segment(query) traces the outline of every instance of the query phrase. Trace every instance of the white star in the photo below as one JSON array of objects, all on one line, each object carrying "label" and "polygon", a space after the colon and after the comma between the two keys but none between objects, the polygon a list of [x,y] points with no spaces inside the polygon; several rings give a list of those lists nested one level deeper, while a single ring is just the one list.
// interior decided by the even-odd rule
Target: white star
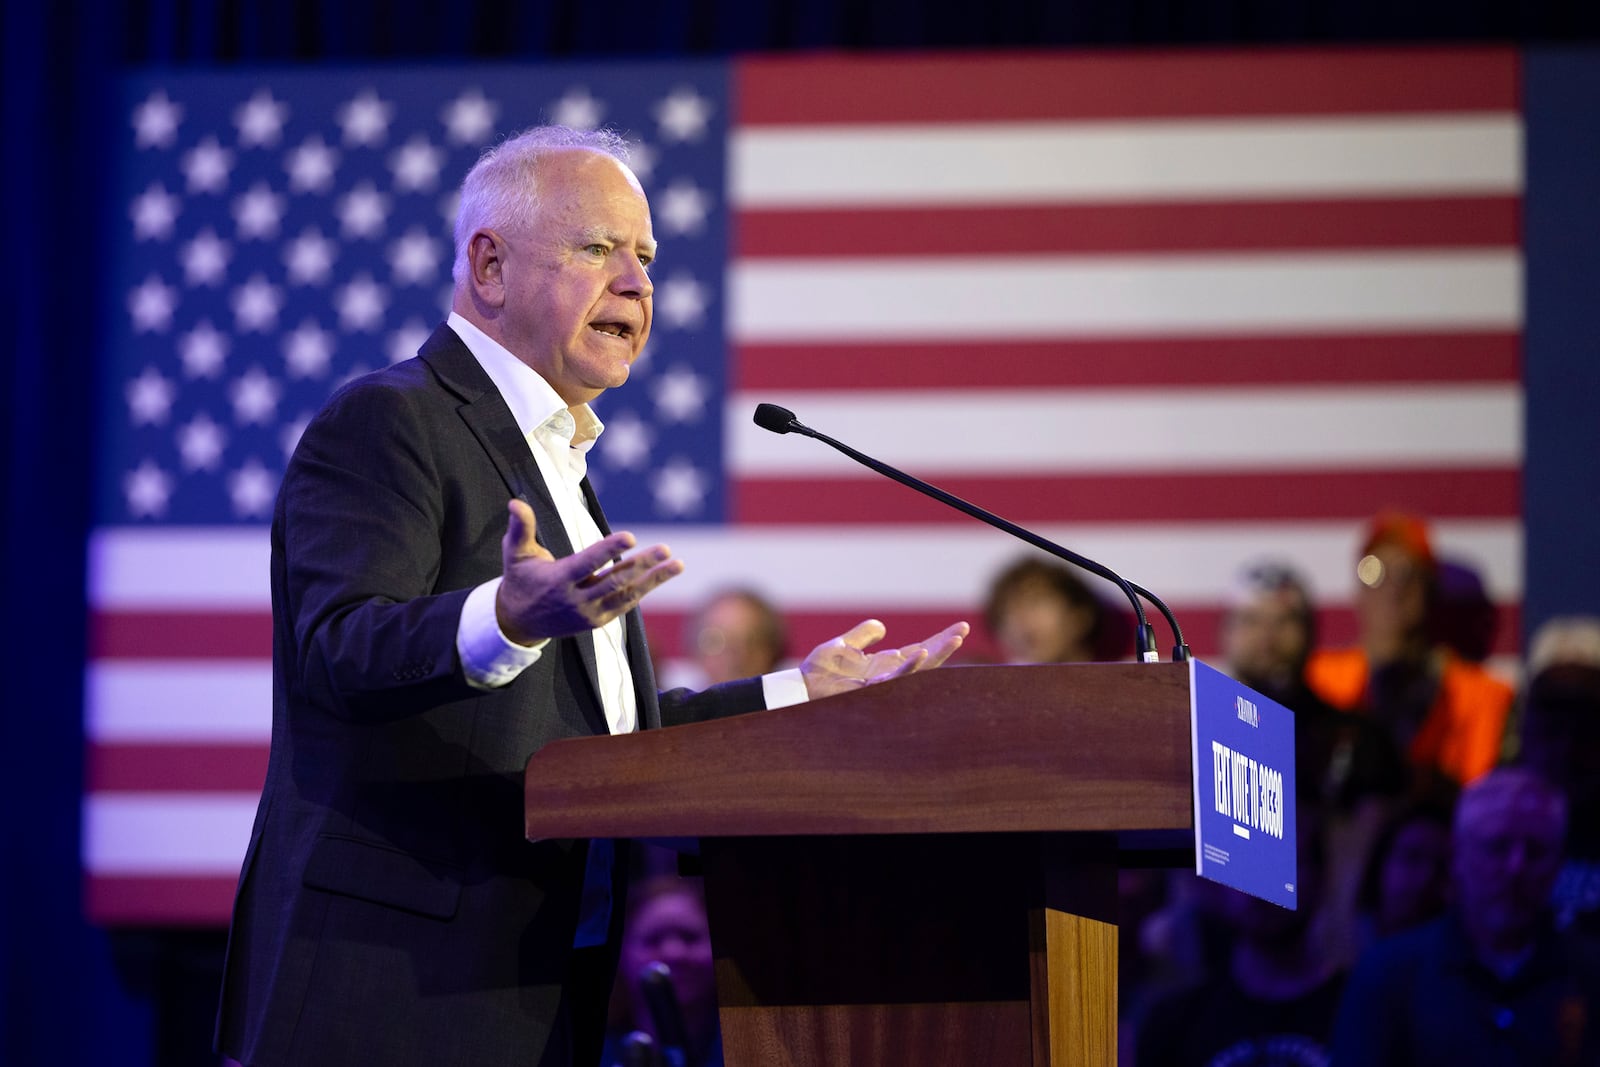
[{"label": "white star", "polygon": [[582,130],[594,130],[600,125],[605,109],[603,103],[591,95],[585,86],[573,86],[551,107],[551,121],[555,124]]},{"label": "white star", "polygon": [[389,165],[394,176],[394,187],[401,191],[423,192],[434,188],[438,182],[439,173],[445,161],[445,153],[431,144],[424,136],[416,135],[389,156]]},{"label": "white star", "polygon": [[236,108],[233,114],[234,121],[239,130],[239,144],[243,147],[261,146],[268,147],[275,145],[281,137],[282,128],[288,117],[288,107],[286,103],[274,100],[269,90],[264,88],[256,91],[246,103]]},{"label": "white star", "polygon": [[337,210],[345,236],[370,238],[378,236],[382,232],[388,211],[389,202],[387,197],[379,193],[372,182],[365,181],[339,200]]},{"label": "white star", "polygon": [[654,297],[654,310],[669,328],[684,329],[698,327],[703,321],[709,300],[708,288],[686,273],[677,273],[657,286]]},{"label": "white star", "polygon": [[216,286],[224,280],[230,256],[230,246],[219,238],[212,228],[207,227],[181,247],[180,254],[187,283],[191,286],[201,285]]},{"label": "white star", "polygon": [[348,332],[376,330],[380,325],[387,305],[387,294],[385,289],[374,282],[370,275],[362,273],[346,285],[337,290],[334,301],[339,313],[342,329]]},{"label": "white star", "polygon": [[353,99],[341,106],[337,114],[337,119],[343,130],[344,144],[351,145],[377,146],[386,138],[388,126],[393,117],[394,106],[378,97],[375,91],[369,88]]},{"label": "white star", "polygon": [[658,102],[653,109],[664,141],[699,141],[704,137],[712,108],[711,101],[695,92],[691,87],[679,86],[667,97]]},{"label": "white star", "polygon": [[228,475],[228,489],[235,514],[241,517],[265,517],[271,513],[277,487],[277,478],[252,457],[241,467]]},{"label": "white star", "polygon": [[285,206],[285,198],[271,190],[265,183],[257,182],[244,194],[234,200],[233,211],[240,237],[246,239],[254,238],[263,239],[276,237]]},{"label": "white star", "polygon": [[159,516],[165,512],[169,498],[174,489],[173,478],[150,460],[146,459],[134,470],[124,476],[123,485],[129,511],[134,518]]},{"label": "white star", "polygon": [[453,234],[454,224],[459,210],[460,190],[455,188],[439,200],[439,208],[441,216],[450,227]]},{"label": "white star", "polygon": [[129,293],[128,306],[136,332],[163,332],[169,328],[178,297],[178,289],[166,285],[158,276],[153,274]]},{"label": "white star", "polygon": [[677,235],[697,235],[704,229],[707,216],[711,208],[710,196],[691,181],[681,179],[674,182],[660,194],[656,207],[656,217],[662,220],[667,233]]},{"label": "white star", "polygon": [[220,193],[225,190],[233,162],[233,153],[222,147],[214,136],[208,136],[184,155],[181,166],[186,176],[188,188],[191,193]]},{"label": "white star", "polygon": [[696,513],[703,508],[705,496],[709,487],[706,477],[690,462],[680,457],[675,457],[656,472],[651,479],[651,489],[657,508],[664,514],[670,516],[682,516]]},{"label": "white star", "polygon": [[285,245],[284,258],[288,273],[288,280],[291,284],[306,285],[322,284],[328,277],[337,249],[333,241],[323,236],[317,228],[309,227]]},{"label": "white star", "polygon": [[301,325],[284,337],[283,346],[286,369],[291,378],[320,378],[326,374],[335,348],[335,336],[319,327],[315,320],[306,319]]},{"label": "white star", "polygon": [[202,412],[178,430],[178,447],[184,468],[190,471],[215,469],[222,458],[226,442],[226,432],[206,414]]},{"label": "white star", "polygon": [[456,144],[475,144],[484,141],[492,129],[498,110],[498,105],[484,97],[481,90],[475,88],[467,91],[455,99],[441,111],[441,118],[448,130],[449,139]]},{"label": "white star", "polygon": [[233,405],[235,421],[240,424],[270,425],[274,418],[281,391],[277,383],[258,367],[251,367],[245,374],[234,380],[229,389],[230,399]]},{"label": "white star", "polygon": [[168,418],[176,395],[175,385],[163,376],[153,367],[147,366],[139,377],[129,382],[125,389],[125,397],[129,407],[132,424],[136,426],[162,424]]},{"label": "white star", "polygon": [[294,192],[306,192],[325,193],[330,186],[338,164],[338,152],[323,141],[319,134],[308,138],[288,153],[285,168],[289,176],[289,189]]},{"label": "white star", "polygon": [[433,281],[438,273],[441,252],[438,244],[422,229],[414,227],[389,247],[389,262],[396,282],[400,284],[420,285]]},{"label": "white star", "polygon": [[259,274],[255,274],[242,286],[234,289],[230,302],[235,318],[237,332],[241,333],[253,331],[265,333],[276,327],[277,316],[282,307],[282,292]]},{"label": "white star", "polygon": [[311,418],[310,414],[302,413],[298,418],[285,424],[280,433],[279,441],[285,460],[289,459],[292,455]]},{"label": "white star", "polygon": [[229,348],[229,341],[226,335],[216,330],[209,319],[201,319],[193,330],[179,338],[178,347],[185,375],[191,378],[213,379],[219,376]]},{"label": "white star", "polygon": [[630,146],[628,154],[628,164],[630,168],[641,183],[647,183],[655,168],[658,158],[656,150],[648,144],[643,142],[637,142]]},{"label": "white star", "polygon": [[181,200],[176,196],[168,193],[161,183],[152,183],[145,191],[133,200],[130,211],[136,239],[145,240],[154,238],[163,239],[170,237],[181,206]]},{"label": "white star", "polygon": [[649,427],[631,410],[606,419],[605,430],[596,445],[609,467],[620,470],[631,470],[639,468],[652,447],[652,437]]},{"label": "white star", "polygon": [[391,365],[413,357],[432,334],[429,327],[418,318],[411,318],[389,337],[387,353]]},{"label": "white star", "polygon": [[706,399],[706,390],[702,379],[686,366],[677,365],[656,378],[651,387],[652,395],[660,415],[665,421],[685,423],[696,421],[703,415]]},{"label": "white star", "polygon": [[136,145],[140,148],[158,147],[165,148],[172,144],[183,115],[183,108],[168,97],[164,90],[158,89],[134,110],[132,124],[136,132]]}]

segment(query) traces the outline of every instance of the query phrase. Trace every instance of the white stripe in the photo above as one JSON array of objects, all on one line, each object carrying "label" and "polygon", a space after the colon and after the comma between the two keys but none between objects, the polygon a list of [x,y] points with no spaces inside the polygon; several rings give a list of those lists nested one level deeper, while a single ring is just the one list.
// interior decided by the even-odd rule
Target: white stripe
[{"label": "white stripe", "polygon": [[267,526],[173,528],[113,527],[94,530],[89,541],[87,583],[91,601],[102,607],[140,606],[151,610],[169,606],[234,608],[270,605],[270,540]]},{"label": "white stripe", "polygon": [[98,742],[159,742],[168,740],[229,742],[267,742],[271,736],[272,672],[270,663],[265,659],[227,662],[171,660],[152,661],[102,660],[90,664],[85,674],[85,723],[88,736]]},{"label": "white stripe", "polygon": [[[974,520],[972,526],[826,525],[800,527],[629,526],[642,544],[667,543],[687,565],[686,573],[651,593],[646,606],[665,611],[690,611],[712,592],[727,585],[756,585],[782,606],[797,610],[947,607],[981,604],[988,579],[1026,547]],[[1352,593],[1354,557],[1365,523],[1334,521],[1037,524],[1040,535],[1103,562],[1173,602],[1215,604],[1224,600],[1239,569],[1268,555],[1302,567],[1319,603],[1347,603]],[[1513,602],[1522,595],[1522,528],[1518,519],[1449,519],[1432,524],[1438,553],[1458,556],[1482,569],[1493,599]],[[270,707],[270,690],[262,675],[238,690],[227,689],[227,682],[202,690],[201,707],[213,707],[220,694],[247,706],[250,716]],[[129,685],[153,709],[158,696],[134,683],[143,676],[134,670],[112,685]],[[92,694],[101,670],[110,667],[114,677],[132,665],[104,661],[90,672]],[[107,719],[106,730],[142,729]],[[203,717],[195,729],[219,728]],[[194,665],[171,660],[184,674]],[[166,665],[150,664],[153,679]]]},{"label": "white stripe", "polygon": [[1342,467],[1385,468],[1520,465],[1522,453],[1522,391],[1515,383],[1370,387],[1316,386],[1281,388],[1098,390],[1011,392],[837,392],[794,396],[734,394],[724,410],[729,467],[741,476],[880,477],[820,443],[767,431],[753,424],[749,414],[764,399],[789,404],[802,422],[895,466],[928,476],[1009,471],[1017,473],[1240,470],[1330,470]]},{"label": "white stripe", "polygon": [[[980,610],[990,578],[1029,547],[974,521],[972,527],[828,526],[801,528],[745,528],[730,534],[708,527],[668,528],[632,527],[643,545],[664,541],[688,565],[684,574],[654,591],[645,602],[647,611],[690,611],[719,588],[752,585],[789,610],[947,610],[954,606]],[[1044,537],[1096,560],[1157,593],[1173,606],[1223,604],[1240,569],[1270,556],[1301,567],[1320,607],[1348,603],[1353,593],[1355,560],[1364,522],[1330,522],[1119,524],[1040,524],[1034,529]],[[1442,520],[1432,525],[1438,553],[1464,559],[1481,569],[1491,598],[1504,602],[1521,598],[1523,534],[1518,520]]]},{"label": "white stripe", "polygon": [[1522,186],[1520,118],[1512,114],[1492,112],[1469,115],[998,123],[979,125],[784,126],[736,129],[730,144],[730,197],[740,208],[838,207],[857,205],[964,205],[1021,202],[1125,201],[1516,193]]},{"label": "white stripe", "polygon": [[807,340],[979,340],[998,344],[1012,338],[1333,333],[1451,329],[1516,329],[1522,321],[1521,262],[1515,249],[1480,250],[1145,256],[1032,256],[961,258],[895,257],[864,259],[744,259],[728,270],[728,330],[736,342],[789,342]]},{"label": "white stripe", "polygon": [[82,850],[85,868],[94,875],[207,875],[238,876],[259,798],[251,793],[200,793],[166,794],[95,793],[85,798]]}]

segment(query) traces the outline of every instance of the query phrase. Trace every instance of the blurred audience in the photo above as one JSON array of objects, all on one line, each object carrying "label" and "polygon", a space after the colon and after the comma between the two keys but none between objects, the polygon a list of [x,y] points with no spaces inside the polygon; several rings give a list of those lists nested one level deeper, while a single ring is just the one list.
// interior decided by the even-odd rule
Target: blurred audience
[{"label": "blurred audience", "polygon": [[1445,913],[1448,901],[1451,857],[1451,807],[1435,799],[1411,802],[1390,815],[1377,834],[1361,875],[1355,900],[1358,946],[1361,950],[1380,940],[1432,921]]},{"label": "blurred audience", "polygon": [[[630,890],[616,986],[603,1064],[608,1067],[624,1062],[623,1045],[628,1034],[639,1030],[651,1036],[664,1064],[691,1067],[719,1067],[723,1062],[710,934],[701,883],[697,880],[659,874],[634,885]],[[670,974],[670,984],[688,1047],[675,1048],[673,1026],[661,1027],[651,1008],[646,986],[647,967],[655,963],[665,964]]]},{"label": "blurred audience", "polygon": [[1319,912],[1325,864],[1319,830],[1307,807],[1297,829],[1299,847],[1298,908],[1292,911],[1228,888],[1211,889],[1230,943],[1213,977],[1155,1004],[1137,1027],[1133,1060],[1140,1067],[1218,1067],[1253,1064],[1318,1066],[1326,1061],[1328,1044],[1345,977],[1339,965],[1320,950],[1313,933]]},{"label": "blurred audience", "polygon": [[1561,792],[1528,769],[1502,768],[1481,777],[1460,796],[1453,827],[1452,904],[1446,916],[1376,944],[1366,953],[1350,978],[1338,1016],[1331,1062],[1338,1067],[1472,1067],[1479,1064],[1532,1065],[1595,1064],[1600,1058],[1600,957],[1591,946],[1555,933],[1547,905],[1561,860],[1567,808]]},{"label": "blurred audience", "polygon": [[1120,614],[1107,606],[1069,566],[1053,561],[1031,556],[1018,559],[992,581],[985,608],[986,624],[1004,662],[1015,664],[1062,663],[1125,659],[1131,652],[1131,628]]},{"label": "blurred audience", "polygon": [[1555,785],[1565,796],[1569,814],[1568,852],[1553,891],[1556,926],[1600,935],[1600,617],[1561,617],[1542,624],[1530,642],[1526,682],[1520,704],[1515,759]]},{"label": "blurred audience", "polygon": [[1421,776],[1439,776],[1461,784],[1470,783],[1496,764],[1514,695],[1512,687],[1437,640],[1438,569],[1427,526],[1419,517],[1390,511],[1376,517],[1364,538],[1356,569],[1356,608],[1360,633],[1357,647],[1314,652],[1307,665],[1306,678],[1311,687],[1334,707],[1366,714],[1386,728]]},{"label": "blurred audience", "polygon": [[1365,799],[1402,794],[1408,781],[1405,761],[1386,731],[1370,718],[1341,713],[1312,690],[1304,674],[1315,643],[1315,614],[1306,582],[1292,566],[1278,561],[1266,561],[1244,568],[1233,585],[1222,629],[1222,656],[1229,674],[1296,713],[1296,776],[1301,790],[1335,811],[1347,811]]}]

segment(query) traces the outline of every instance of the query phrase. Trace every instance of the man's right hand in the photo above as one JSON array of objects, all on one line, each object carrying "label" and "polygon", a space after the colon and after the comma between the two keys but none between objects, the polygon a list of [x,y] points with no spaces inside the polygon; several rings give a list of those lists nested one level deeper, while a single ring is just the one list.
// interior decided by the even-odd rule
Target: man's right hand
[{"label": "man's right hand", "polygon": [[572,635],[598,628],[635,607],[649,592],[684,570],[683,562],[673,558],[666,545],[658,545],[624,556],[637,543],[631,532],[617,532],[568,557],[556,560],[536,539],[536,519],[528,503],[515,498],[508,504],[508,527],[502,541],[503,578],[495,599],[498,624],[508,639],[525,646],[546,639]]}]

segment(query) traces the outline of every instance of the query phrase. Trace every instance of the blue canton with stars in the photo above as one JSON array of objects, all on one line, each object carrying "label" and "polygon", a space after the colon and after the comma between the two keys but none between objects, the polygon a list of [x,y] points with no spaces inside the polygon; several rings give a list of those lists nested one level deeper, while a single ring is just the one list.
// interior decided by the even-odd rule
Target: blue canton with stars
[{"label": "blue canton with stars", "polygon": [[590,474],[613,522],[722,522],[724,515],[721,400],[727,383],[722,271],[728,247],[724,181],[729,102],[724,64],[543,65],[535,67],[147,75],[124,82],[107,321],[98,515],[100,524],[255,525],[269,520],[278,483],[303,426],[339,384],[413,354],[449,311],[456,188],[483,148],[524,127],[549,122],[616,129],[635,144],[633,164],[650,198],[661,255],[651,271],[656,288],[653,334],[628,383],[595,403],[606,430],[590,460]]}]

